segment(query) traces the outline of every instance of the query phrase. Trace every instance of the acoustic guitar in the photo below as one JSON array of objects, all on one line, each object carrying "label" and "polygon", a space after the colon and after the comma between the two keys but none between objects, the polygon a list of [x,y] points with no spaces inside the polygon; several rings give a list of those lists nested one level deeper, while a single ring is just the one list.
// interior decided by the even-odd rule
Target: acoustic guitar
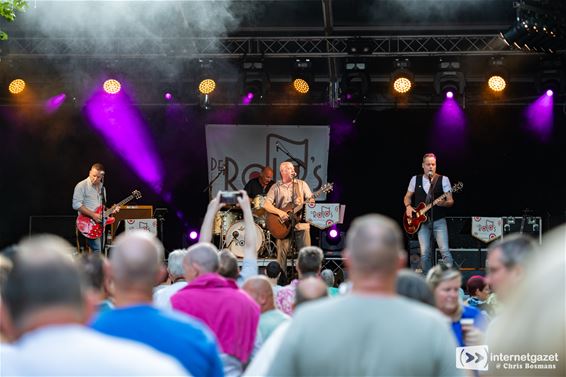
[{"label": "acoustic guitar", "polygon": [[[403,219],[403,226],[406,232],[410,234],[417,233],[422,223],[426,222],[428,218],[427,218],[426,214],[431,208],[439,203],[445,199],[448,193],[444,193],[444,194],[440,196],[431,203],[426,205],[424,202],[419,203],[415,210],[410,218],[404,212]],[[463,187],[463,182],[459,182],[452,186],[450,192],[456,192],[460,191]]]},{"label": "acoustic guitar", "polygon": [[[293,203],[289,203],[288,205],[281,209],[287,213],[290,217],[284,222],[277,214],[267,213],[266,225],[272,236],[278,239],[283,239],[287,237],[291,230],[292,224],[296,224],[300,219],[299,212],[304,208],[304,204],[293,207]],[[313,195],[314,198],[318,197],[321,193],[327,193],[333,190],[333,183],[326,183],[318,190]]]},{"label": "acoustic guitar", "polygon": [[[103,231],[102,223],[98,223],[92,218],[82,214],[79,214],[76,220],[77,229],[87,238],[92,239],[97,239],[102,235]],[[115,222],[115,218],[109,216],[119,207],[129,202],[134,199],[141,199],[141,192],[135,189],[128,197],[104,211],[103,205],[99,206],[95,211],[97,214],[102,213],[104,226],[109,225]]]}]

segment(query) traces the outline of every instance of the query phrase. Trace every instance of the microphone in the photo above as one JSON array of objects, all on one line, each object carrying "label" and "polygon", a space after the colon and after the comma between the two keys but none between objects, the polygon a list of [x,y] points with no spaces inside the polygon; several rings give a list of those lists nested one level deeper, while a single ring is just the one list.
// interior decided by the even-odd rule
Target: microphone
[{"label": "microphone", "polygon": [[434,175],[432,171],[429,171],[428,173],[428,177],[431,181],[433,176]]}]

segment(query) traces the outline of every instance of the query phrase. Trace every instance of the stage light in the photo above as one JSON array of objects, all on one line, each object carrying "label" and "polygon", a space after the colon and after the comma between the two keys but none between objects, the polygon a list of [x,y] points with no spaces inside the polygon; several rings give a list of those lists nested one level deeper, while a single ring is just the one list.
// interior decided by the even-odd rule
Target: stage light
[{"label": "stage light", "polygon": [[212,79],[207,78],[200,81],[198,88],[199,92],[206,95],[210,94],[215,90],[216,86],[216,82]]},{"label": "stage light", "polygon": [[[460,62],[453,60],[443,60],[441,59],[439,63],[439,67],[434,79],[434,85],[436,93],[440,95],[444,98],[453,98],[457,95],[463,95],[465,87],[465,82],[464,75],[460,69]],[[451,92],[451,96],[447,95]]]},{"label": "stage light", "polygon": [[165,93],[164,97],[167,101],[171,101],[173,97],[171,93],[167,92],[168,93]]},{"label": "stage light", "polygon": [[357,37],[346,40],[347,50],[349,54],[356,55],[371,54],[373,41],[370,39]]},{"label": "stage light", "polygon": [[492,76],[488,79],[488,85],[491,90],[495,92],[501,92],[505,89],[506,85],[506,82],[504,78],[500,76],[496,75]]},{"label": "stage light", "polygon": [[540,65],[540,69],[536,77],[536,88],[539,95],[545,94],[549,97],[549,93],[553,93],[550,95],[556,95],[560,96],[564,94],[565,86],[565,79],[563,63],[560,58],[546,57],[541,59]]},{"label": "stage light", "polygon": [[347,62],[340,81],[340,93],[341,101],[345,102],[350,101],[355,101],[360,102],[364,101],[369,90],[370,79],[366,69],[366,63],[358,61],[356,62]]},{"label": "stage light", "polygon": [[396,59],[393,64],[395,69],[391,75],[390,80],[392,84],[393,95],[404,95],[410,92],[413,87],[414,79],[414,74],[409,70],[410,64],[409,59]]},{"label": "stage light", "polygon": [[504,66],[504,61],[503,57],[492,57],[489,62],[487,74],[486,76],[487,86],[491,91],[491,93],[498,95],[502,93],[505,89],[507,87],[508,75],[507,71]]},{"label": "stage light", "polygon": [[549,89],[546,91],[546,95],[549,97],[553,96],[554,93],[553,90]]},{"label": "stage light", "polygon": [[22,93],[27,85],[23,79],[16,79],[12,81],[11,81],[8,87],[9,92],[16,95]]},{"label": "stage light", "polygon": [[242,103],[247,104],[261,100],[269,90],[271,86],[268,75],[264,68],[262,61],[247,61],[242,64],[242,69],[240,75],[241,95],[243,96]]},{"label": "stage light", "polygon": [[189,236],[190,239],[192,240],[196,240],[198,237],[198,232],[193,230],[194,231],[190,231]]},{"label": "stage light", "polygon": [[296,59],[294,63],[294,70],[292,78],[292,86],[294,90],[298,93],[302,94],[306,94],[310,91],[312,84],[312,65],[310,59]]},{"label": "stage light", "polygon": [[338,231],[336,229],[332,229],[328,232],[328,236],[333,239],[337,237],[338,237]]},{"label": "stage light", "polygon": [[198,64],[198,71],[196,77],[196,83],[198,83],[198,92],[202,95],[209,95],[213,93],[217,86],[217,83],[215,79],[213,61],[209,59],[207,60],[199,59]]},{"label": "stage light", "polygon": [[107,79],[103,84],[103,88],[106,93],[111,94],[115,94],[119,93],[121,89],[121,85],[120,82],[114,79]]}]

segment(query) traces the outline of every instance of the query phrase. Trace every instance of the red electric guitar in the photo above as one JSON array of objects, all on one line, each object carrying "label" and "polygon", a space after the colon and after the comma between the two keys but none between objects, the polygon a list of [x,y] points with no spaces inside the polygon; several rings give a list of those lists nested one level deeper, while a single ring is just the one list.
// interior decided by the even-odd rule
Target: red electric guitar
[{"label": "red electric guitar", "polygon": [[[403,226],[406,232],[410,234],[416,233],[419,229],[421,224],[427,221],[427,216],[425,215],[432,207],[445,199],[448,193],[444,193],[444,194],[440,196],[431,203],[426,205],[424,202],[419,203],[415,210],[412,214],[411,218],[407,217],[406,213],[404,213],[403,218]],[[461,190],[463,186],[463,182],[459,182],[453,185],[450,192],[457,192]]]},{"label": "red electric guitar", "polygon": [[[103,228],[102,224],[89,217],[82,214],[79,214],[76,220],[77,229],[87,238],[92,239],[97,239],[103,234]],[[109,225],[115,222],[115,218],[109,216],[114,213],[117,208],[129,202],[134,199],[141,199],[141,194],[139,190],[134,190],[128,197],[106,210],[105,211],[102,205],[95,210],[96,213],[102,213],[104,221],[104,225]]]}]

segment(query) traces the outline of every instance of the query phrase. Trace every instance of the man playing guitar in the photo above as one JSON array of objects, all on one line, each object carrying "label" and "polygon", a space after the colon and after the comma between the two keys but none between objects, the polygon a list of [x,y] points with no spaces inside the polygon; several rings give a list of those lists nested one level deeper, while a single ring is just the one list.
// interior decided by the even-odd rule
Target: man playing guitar
[{"label": "man playing guitar", "polygon": [[[78,213],[91,218],[97,223],[103,222],[103,211],[98,210],[101,206],[105,206],[106,192],[103,184],[105,171],[102,163],[94,163],[91,168],[88,177],[77,184],[74,190],[72,204],[73,209],[78,211]],[[102,237],[91,239],[84,237],[88,246],[93,253],[100,253],[102,248]]]},{"label": "man playing guitar", "polygon": [[436,208],[433,212],[433,218],[431,222],[430,218],[419,228],[418,237],[421,254],[421,263],[424,274],[426,275],[432,266],[433,249],[431,231],[433,233],[444,263],[447,265],[453,265],[453,259],[449,249],[447,224],[445,219],[446,213],[446,208],[452,207],[454,203],[449,177],[436,174],[436,156],[432,153],[428,153],[423,156],[422,166],[423,174],[414,176],[411,179],[406,193],[403,200],[406,211],[405,215],[408,219],[412,218],[415,212],[415,207],[420,203],[432,203],[435,199],[444,195],[444,199],[437,203]]},{"label": "man playing guitar", "polygon": [[[271,187],[266,197],[264,208],[269,213],[279,216],[282,222],[287,221],[291,215],[283,210],[283,208],[301,205],[307,202],[314,203],[313,193],[307,183],[303,180],[297,179],[294,167],[291,162],[286,161],[280,164],[280,169],[281,179]],[[283,239],[276,239],[277,251],[277,259],[284,270],[287,265],[287,256],[290,252],[300,250],[302,247],[311,245],[310,232],[310,223],[298,221],[294,222],[292,218],[291,223],[296,224],[287,237]]]}]

